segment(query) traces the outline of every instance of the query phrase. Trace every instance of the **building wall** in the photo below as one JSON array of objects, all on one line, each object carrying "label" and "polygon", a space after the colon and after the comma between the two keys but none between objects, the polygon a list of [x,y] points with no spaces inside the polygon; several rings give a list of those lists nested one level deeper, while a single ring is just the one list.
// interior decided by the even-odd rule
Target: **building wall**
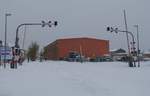
[{"label": "building wall", "polygon": [[46,54],[45,54],[47,58],[47,59],[56,60],[57,60],[58,54],[58,52],[57,41],[54,42],[45,47],[46,49]]},{"label": "building wall", "polygon": [[150,58],[150,53],[146,53],[142,55],[145,57]]},{"label": "building wall", "polygon": [[62,58],[67,57],[69,52],[71,51],[75,51],[82,54],[83,56],[87,57],[94,58],[98,56],[102,56],[106,54],[109,54],[109,41],[107,40],[102,40],[87,38],[72,38],[70,39],[61,39],[57,40],[53,43],[49,45],[48,52],[49,55],[48,56],[49,59],[58,59]]}]

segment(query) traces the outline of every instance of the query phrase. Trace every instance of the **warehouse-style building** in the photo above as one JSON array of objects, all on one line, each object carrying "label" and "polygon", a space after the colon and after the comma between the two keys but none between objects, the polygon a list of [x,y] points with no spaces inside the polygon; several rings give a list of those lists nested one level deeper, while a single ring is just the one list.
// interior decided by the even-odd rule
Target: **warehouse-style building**
[{"label": "warehouse-style building", "polygon": [[86,58],[94,58],[98,57],[103,56],[106,54],[109,54],[109,42],[108,40],[104,40],[89,38],[70,38],[66,39],[59,39],[57,40],[52,43],[51,43],[45,47],[45,56],[43,56],[50,60],[62,60],[68,57],[68,56],[70,52],[74,52],[78,53]]}]

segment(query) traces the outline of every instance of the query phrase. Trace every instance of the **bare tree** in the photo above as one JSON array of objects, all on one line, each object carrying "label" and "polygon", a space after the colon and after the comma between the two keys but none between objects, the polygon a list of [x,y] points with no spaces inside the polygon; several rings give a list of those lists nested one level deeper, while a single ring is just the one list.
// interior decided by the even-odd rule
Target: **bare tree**
[{"label": "bare tree", "polygon": [[37,58],[38,53],[39,49],[39,45],[35,42],[31,42],[33,43],[29,46],[27,54],[27,58],[31,60],[31,61],[35,61]]}]

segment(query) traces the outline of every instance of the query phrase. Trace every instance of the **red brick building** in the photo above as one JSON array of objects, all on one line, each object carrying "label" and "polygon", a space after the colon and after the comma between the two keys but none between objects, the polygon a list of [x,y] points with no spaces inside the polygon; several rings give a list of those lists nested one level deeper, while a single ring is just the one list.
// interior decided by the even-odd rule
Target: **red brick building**
[{"label": "red brick building", "polygon": [[87,57],[92,58],[99,57],[97,56],[102,56],[106,54],[109,54],[109,41],[107,40],[103,40],[88,38],[71,38],[67,39],[59,39],[50,44],[45,47],[46,51],[46,55],[45,53],[46,58],[52,60],[56,60],[63,59],[68,56],[69,52],[74,51],[79,53],[83,56],[87,58]]}]

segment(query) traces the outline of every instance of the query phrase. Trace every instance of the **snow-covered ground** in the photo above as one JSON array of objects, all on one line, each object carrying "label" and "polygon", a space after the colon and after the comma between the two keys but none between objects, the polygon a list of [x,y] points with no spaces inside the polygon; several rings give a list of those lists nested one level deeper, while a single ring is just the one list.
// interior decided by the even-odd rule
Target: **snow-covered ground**
[{"label": "snow-covered ground", "polygon": [[49,61],[45,62],[33,62],[28,63],[24,62],[23,66],[19,66],[18,70],[13,69],[9,69],[8,65],[6,69],[0,68],[0,96],[150,96],[150,62],[144,62],[142,63],[140,68],[129,68],[127,64],[128,63],[114,62],[103,62],[93,63],[89,62],[83,63],[68,62],[58,61]]}]

